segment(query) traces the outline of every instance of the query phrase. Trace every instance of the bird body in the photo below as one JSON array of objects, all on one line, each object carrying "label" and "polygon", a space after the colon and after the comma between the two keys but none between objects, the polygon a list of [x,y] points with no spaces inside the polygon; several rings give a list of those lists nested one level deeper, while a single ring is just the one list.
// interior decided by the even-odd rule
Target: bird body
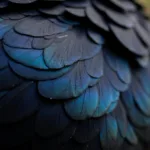
[{"label": "bird body", "polygon": [[133,0],[110,0],[106,1],[102,0],[63,0],[59,1],[45,0],[3,0],[0,4],[0,140],[0,150],[7,150],[17,149],[26,150],[130,150],[145,150],[149,149],[150,135],[150,63],[149,59],[150,41],[150,21],[146,18],[142,12],[142,8]]}]

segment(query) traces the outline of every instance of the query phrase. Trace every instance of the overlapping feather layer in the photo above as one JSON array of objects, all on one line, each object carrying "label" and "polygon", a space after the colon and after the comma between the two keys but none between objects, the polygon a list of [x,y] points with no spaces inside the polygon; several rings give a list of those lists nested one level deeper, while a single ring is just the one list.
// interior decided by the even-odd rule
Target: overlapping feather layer
[{"label": "overlapping feather layer", "polygon": [[143,143],[149,142],[150,114],[150,84],[149,80],[150,72],[149,54],[150,38],[150,32],[149,23],[142,14],[138,12],[138,7],[134,2],[128,1],[117,1],[113,0],[105,1],[94,0],[70,1],[46,1],[31,0],[27,1],[21,0],[10,0],[0,2],[1,13],[0,18],[0,119],[0,148],[4,148],[33,149],[65,149],[63,150],[72,149],[94,150],[103,149],[143,149]]}]

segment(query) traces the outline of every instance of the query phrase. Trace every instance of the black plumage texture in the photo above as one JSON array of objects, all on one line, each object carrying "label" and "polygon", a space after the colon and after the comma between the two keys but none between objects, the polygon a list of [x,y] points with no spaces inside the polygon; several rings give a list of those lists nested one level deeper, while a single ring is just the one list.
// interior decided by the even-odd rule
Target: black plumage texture
[{"label": "black plumage texture", "polygon": [[149,60],[150,38],[150,22],[144,15],[134,0],[110,0],[106,1],[102,0],[63,0],[59,1],[47,0],[3,0],[0,4],[0,140],[0,149],[5,150],[21,149],[24,150],[55,150],[59,149],[64,150],[106,150],[110,149],[119,150],[142,150],[149,148],[150,118],[150,64]]}]

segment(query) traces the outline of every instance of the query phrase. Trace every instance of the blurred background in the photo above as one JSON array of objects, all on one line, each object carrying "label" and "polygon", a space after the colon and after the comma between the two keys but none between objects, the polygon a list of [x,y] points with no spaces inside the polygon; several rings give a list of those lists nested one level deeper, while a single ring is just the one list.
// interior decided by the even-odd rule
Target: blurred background
[{"label": "blurred background", "polygon": [[144,10],[144,11],[147,17],[148,16],[150,19],[150,0],[136,0],[137,2],[143,6]]}]

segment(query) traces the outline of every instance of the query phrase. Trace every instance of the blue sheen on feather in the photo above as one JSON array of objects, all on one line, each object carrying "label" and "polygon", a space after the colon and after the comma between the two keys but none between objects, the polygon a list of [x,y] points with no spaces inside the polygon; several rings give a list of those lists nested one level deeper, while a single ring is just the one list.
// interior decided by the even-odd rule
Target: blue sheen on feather
[{"label": "blue sheen on feather", "polygon": [[102,128],[100,134],[100,140],[103,148],[112,148],[113,144],[113,142],[117,139],[118,129],[117,123],[115,118],[110,115],[106,116],[105,116],[102,126]]},{"label": "blue sheen on feather", "polygon": [[103,68],[103,55],[101,51],[100,53],[90,59],[85,60],[85,65],[87,73],[92,77],[96,78],[100,78],[103,74],[104,69]]},{"label": "blue sheen on feather", "polygon": [[105,49],[104,52],[106,60],[108,64],[111,68],[111,70],[112,68],[114,72],[115,71],[120,79],[124,82],[126,83],[130,83],[131,81],[131,74],[128,62],[123,58],[120,58],[122,57],[116,55],[112,52],[110,51],[112,50]]},{"label": "blue sheen on feather", "polygon": [[134,101],[133,96],[131,92],[131,89],[129,89],[129,90],[123,93],[122,94],[122,99],[121,99],[125,106],[128,111],[127,112],[129,116],[129,117],[133,123],[137,126],[141,127],[145,127],[150,125],[150,117],[145,116],[136,106]]},{"label": "blue sheen on feather", "polygon": [[33,37],[29,36],[22,35],[18,33],[16,33],[13,29],[11,30],[4,35],[4,39],[3,40],[5,44],[11,46],[11,47],[26,48],[31,49],[32,47],[32,43]]},{"label": "blue sheen on feather", "polygon": [[135,132],[134,131],[134,130],[131,124],[129,123],[128,122],[127,134],[126,135],[126,139],[132,144],[137,144],[138,140],[138,139]]},{"label": "blue sheen on feather", "polygon": [[32,114],[36,111],[38,107],[38,103],[39,97],[36,90],[36,85],[32,82],[26,82],[21,85],[8,92],[7,93],[0,101],[0,122],[2,123],[6,123],[15,122],[23,119],[23,118],[28,116]]},{"label": "blue sheen on feather", "polygon": [[24,65],[19,64],[12,61],[9,62],[9,63],[13,71],[20,76],[28,79],[37,80],[45,80],[57,78],[63,75],[71,69],[73,67],[66,67],[59,70],[40,70],[24,66]]},{"label": "blue sheen on feather", "polygon": [[149,96],[150,94],[150,80],[149,79],[150,73],[149,69],[147,70],[146,70],[139,72],[138,76],[139,80],[140,83],[142,87],[146,92]]},{"label": "blue sheen on feather", "polygon": [[109,115],[106,117],[107,121],[107,125],[108,133],[111,135],[112,139],[116,140],[117,138],[117,136],[118,128],[116,119],[110,115]]},{"label": "blue sheen on feather", "polygon": [[65,103],[64,106],[67,113],[72,119],[78,120],[82,120],[92,117],[92,116],[98,105],[99,99],[99,97],[98,92],[96,87],[91,87],[93,88],[88,88],[82,95],[75,99]]},{"label": "blue sheen on feather", "polygon": [[99,82],[99,78],[92,78],[91,76],[90,80],[89,87],[92,87],[93,86]]},{"label": "blue sheen on feather", "polygon": [[68,25],[79,25],[80,23],[76,21],[70,20],[64,17],[60,16],[58,16],[58,19],[59,21]]},{"label": "blue sheen on feather", "polygon": [[135,101],[138,106],[145,115],[150,116],[150,101],[149,97],[145,91],[141,88],[141,86],[137,80],[134,80],[133,84],[132,85],[132,90],[134,98]]},{"label": "blue sheen on feather", "polygon": [[98,32],[97,31],[90,28],[88,30],[88,34],[91,39],[96,43],[101,45],[104,44],[104,39],[102,35]]},{"label": "blue sheen on feather", "polygon": [[66,99],[79,96],[89,85],[90,81],[90,77],[88,75],[85,70],[85,68],[82,62],[80,62],[76,64],[72,70],[65,75],[59,78],[54,80],[50,80],[44,81],[39,82],[38,87],[40,94],[45,97],[55,99]]},{"label": "blue sheen on feather", "polygon": [[118,125],[118,129],[121,137],[124,138],[126,137],[127,125],[127,116],[126,111],[123,106],[123,105],[119,99],[118,104],[116,108],[112,113],[113,115],[116,119]]},{"label": "blue sheen on feather", "polygon": [[35,68],[42,69],[48,69],[48,68],[45,63],[43,59],[43,51],[41,50],[29,49],[13,48],[6,45],[4,45],[4,48],[7,54],[13,59],[18,62],[23,64],[24,65]]},{"label": "blue sheen on feather", "polygon": [[107,114],[111,113],[116,107],[118,103],[118,101],[114,101],[116,102],[112,102],[107,111]]},{"label": "blue sheen on feather", "polygon": [[124,91],[128,88],[128,84],[125,83],[120,80],[116,73],[117,72],[115,72],[106,64],[105,63],[105,67],[104,67],[106,75],[108,78],[113,87],[118,91]]},{"label": "blue sheen on feather", "polygon": [[131,74],[130,69],[128,64],[129,63],[124,60],[122,59],[121,58],[117,64],[117,73],[121,80],[126,83],[130,83],[131,81]]},{"label": "blue sheen on feather", "polygon": [[106,77],[102,76],[104,77],[101,77],[97,87],[99,92],[99,98],[100,100],[97,108],[94,114],[92,115],[95,117],[99,117],[103,115],[105,113],[106,113],[110,106],[112,102],[117,101],[119,97],[119,92],[112,87],[112,86]]},{"label": "blue sheen on feather", "polygon": [[2,39],[5,33],[11,29],[13,27],[11,25],[7,24],[1,24],[1,21],[0,23],[0,39]]}]

